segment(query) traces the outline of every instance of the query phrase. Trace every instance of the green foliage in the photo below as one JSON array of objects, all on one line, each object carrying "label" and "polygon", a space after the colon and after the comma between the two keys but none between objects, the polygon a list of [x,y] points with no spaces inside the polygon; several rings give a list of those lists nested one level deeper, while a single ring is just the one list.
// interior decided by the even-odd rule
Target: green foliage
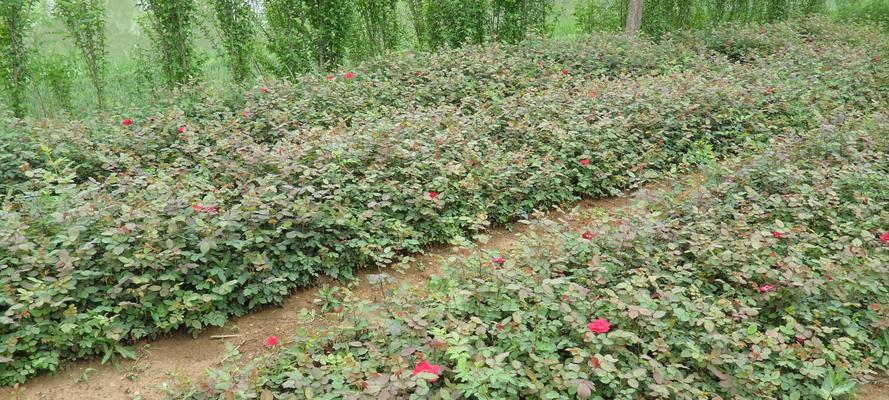
[{"label": "green foliage", "polygon": [[107,52],[105,42],[105,32],[106,28],[104,0],[58,0],[55,5],[55,10],[64,23],[68,34],[73,40],[85,63],[96,94],[97,101],[99,108],[104,108],[104,90],[107,65]]},{"label": "green foliage", "polygon": [[424,11],[423,15],[424,21],[425,37],[421,38],[421,42],[427,47],[433,49],[448,46],[455,48],[468,44],[478,44],[483,43],[489,34],[488,1],[484,0],[450,0],[434,1],[430,0],[423,3]]},{"label": "green foliage", "polygon": [[589,34],[598,31],[621,31],[624,27],[628,11],[628,1],[581,0],[576,9],[574,15],[578,30],[583,33]]},{"label": "green foliage", "polygon": [[[67,57],[57,54],[44,55],[44,56],[32,63],[32,73],[35,79],[35,82],[39,82],[41,86],[48,88],[57,109],[68,110],[72,110],[73,90],[76,67]],[[39,86],[36,90],[40,90]]]},{"label": "green foliage", "polygon": [[[767,22],[780,21],[824,10],[822,0],[645,0],[642,22],[643,31],[656,37],[678,30],[693,28],[698,29],[710,27],[725,23],[736,22],[748,23],[753,22]],[[592,32],[598,30],[621,30],[626,20],[628,4],[627,0],[584,0],[576,10],[575,14],[580,32]]]},{"label": "green foliage", "polygon": [[531,35],[546,35],[549,31],[549,18],[553,8],[553,0],[453,0],[437,1],[412,1],[409,5],[420,43],[425,47],[433,49],[447,46],[456,48],[468,44],[479,44],[489,41],[497,41],[507,43],[516,43]]},{"label": "green foliage", "polygon": [[[644,6],[642,29],[646,32],[657,36],[672,30],[685,29],[705,26],[699,20],[707,17],[700,15],[707,12],[703,9],[709,5],[710,1],[681,0],[646,0]],[[730,2],[734,5],[739,4],[756,4],[759,0],[750,1],[746,0],[715,0],[715,5]]]},{"label": "green foliage", "polygon": [[141,5],[148,14],[148,32],[158,54],[166,84],[171,87],[187,83],[189,80],[198,76],[198,59],[194,45],[193,29],[196,23],[195,18],[196,8],[194,0],[142,0]]},{"label": "green foliage", "polygon": [[882,25],[885,31],[889,31],[889,3],[882,0],[845,0],[837,3],[838,8],[835,13],[839,19],[847,21],[870,21]]},{"label": "green foliage", "polygon": [[279,71],[282,75],[294,77],[310,70],[328,70],[343,64],[346,58],[348,39],[353,30],[355,11],[349,0],[266,0],[264,4],[268,28],[266,32],[269,49],[277,58],[280,65]]},{"label": "green foliage", "polygon": [[216,24],[221,36],[226,58],[233,80],[239,83],[245,82],[251,75],[251,64],[255,40],[255,29],[256,17],[251,5],[248,0],[214,0],[212,4],[215,12]]},{"label": "green foliage", "polygon": [[[128,353],[127,343],[184,328],[194,332],[266,304],[280,303],[291,290],[311,284],[320,276],[347,278],[357,269],[391,264],[405,254],[527,216],[536,209],[571,202],[582,196],[602,196],[687,170],[687,164],[732,154],[743,144],[813,127],[820,116],[842,109],[850,113],[886,108],[889,65],[874,60],[886,40],[877,30],[813,22],[727,30],[729,35],[765,37],[763,43],[781,43],[780,51],[752,46],[740,63],[713,52],[697,33],[657,43],[615,35],[596,36],[576,42],[549,42],[488,46],[378,60],[355,69],[353,79],[307,75],[224,101],[202,89],[185,90],[166,104],[109,120],[9,121],[0,129],[0,172],[3,176],[0,206],[0,347],[0,383],[18,382],[37,372],[56,369],[63,360]],[[130,126],[121,126],[123,117],[136,121]]]},{"label": "green foliage", "polygon": [[508,43],[517,43],[529,37],[535,37],[546,36],[550,29],[548,23],[553,10],[553,0],[491,0],[491,8],[492,32],[496,41]]},{"label": "green foliage", "polygon": [[398,17],[397,0],[353,0],[353,6],[357,8],[356,32],[362,32],[352,44],[356,52],[364,57],[370,56],[378,56],[398,46],[402,35]]},{"label": "green foliage", "polygon": [[740,21],[745,22],[764,22],[782,20],[818,11],[823,2],[819,0],[755,0],[751,1],[729,0],[716,0],[708,7],[704,7],[704,11],[711,15],[712,20],[718,22]]},{"label": "green foliage", "polygon": [[410,43],[415,47],[423,43],[426,37],[426,31],[424,13],[424,0],[404,0],[408,11],[408,19],[413,30],[415,43]]},{"label": "green foliage", "polygon": [[[385,308],[348,301],[329,330],[295,336],[292,347],[269,353],[241,367],[231,364],[208,375],[199,387],[186,388],[172,398],[194,399],[304,396],[318,398],[411,398],[686,399],[723,398],[840,399],[850,395],[857,377],[888,371],[889,344],[882,340],[887,328],[889,246],[877,237],[889,227],[889,142],[883,134],[889,125],[885,113],[862,120],[852,114],[848,123],[837,127],[824,119],[815,131],[782,134],[760,153],[736,158],[706,170],[701,180],[660,197],[645,196],[646,201],[605,217],[574,216],[592,223],[579,228],[541,221],[538,232],[515,244],[500,267],[491,263],[490,253],[453,259],[421,290],[405,291]],[[443,367],[438,375],[411,372],[423,360]],[[611,324],[607,332],[594,333],[587,324],[602,317]],[[589,241],[581,237],[584,229],[596,233]],[[844,118],[846,111],[836,111],[832,118]]]},{"label": "green foliage", "polygon": [[7,100],[14,114],[18,117],[24,117],[26,110],[26,94],[29,81],[29,63],[30,51],[27,46],[26,41],[27,34],[30,29],[30,15],[34,0],[4,0],[0,5],[0,48],[4,54],[0,59],[0,75],[6,94]]},{"label": "green foliage", "polygon": [[[554,34],[551,23],[555,21],[559,34],[621,29],[626,18],[626,0],[583,0],[558,2],[575,13],[576,22],[569,16],[559,16],[560,6],[553,11],[553,0],[450,0],[441,2],[428,0],[339,0],[320,2],[289,0],[224,0],[205,2],[186,2],[178,6],[175,0],[162,1],[176,6],[160,21],[172,25],[163,36],[156,33],[159,19],[132,6],[138,0],[124,0],[106,3],[99,0],[64,0],[70,18],[49,18],[49,14],[33,13],[36,29],[27,43],[51,43],[50,36],[62,29],[60,20],[72,24],[85,21],[89,29],[71,36],[96,52],[80,50],[87,62],[75,64],[73,110],[77,115],[90,116],[95,112],[96,93],[101,92],[106,111],[114,113],[174,95],[167,90],[191,79],[214,85],[216,92],[225,97],[240,96],[242,89],[228,81],[245,82],[254,72],[269,80],[274,76],[292,79],[307,71],[352,65],[397,47],[429,50],[495,41],[513,43],[524,38]],[[886,2],[877,0],[853,0],[838,2],[838,10],[825,10],[820,1],[790,0],[773,2],[754,0],[647,0],[645,31],[660,40],[680,27],[705,28],[724,23],[745,23],[796,17],[815,10],[834,13],[843,19],[870,19],[886,25]],[[51,116],[56,110],[38,107],[52,103],[40,90],[28,90],[28,86],[42,86],[31,81],[28,68],[4,68],[4,72],[24,71],[17,86],[4,78],[4,100],[22,116],[30,106],[34,115]],[[104,24],[115,40],[102,46],[98,24]],[[154,42],[154,56],[146,59],[145,47]],[[30,58],[52,53],[51,44]],[[177,30],[181,26],[187,33],[185,40],[179,41]],[[319,63],[319,55],[333,54],[334,59]],[[130,29],[134,17],[144,29]],[[0,63],[9,64],[14,58],[2,58]],[[108,57],[108,61],[88,61],[94,58]],[[151,2],[139,0],[145,10]],[[22,0],[11,0],[3,5],[13,5]],[[317,10],[326,10],[320,21]],[[109,55],[98,51],[107,46]],[[183,59],[179,53],[191,54]],[[92,94],[85,86],[92,85]]]}]

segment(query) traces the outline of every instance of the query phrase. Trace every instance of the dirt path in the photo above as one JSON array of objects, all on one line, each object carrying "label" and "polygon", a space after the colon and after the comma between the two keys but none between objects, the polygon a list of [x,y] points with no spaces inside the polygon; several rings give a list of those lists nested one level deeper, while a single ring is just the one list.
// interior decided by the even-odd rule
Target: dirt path
[{"label": "dirt path", "polygon": [[889,380],[884,380],[871,384],[861,386],[856,392],[856,400],[889,400]]},{"label": "dirt path", "polygon": [[[219,366],[223,360],[226,340],[238,347],[244,360],[266,351],[262,342],[273,334],[285,340],[301,327],[307,328],[324,323],[324,316],[314,301],[318,296],[319,288],[325,283],[335,286],[330,280],[319,282],[318,287],[294,292],[281,307],[268,307],[229,321],[224,327],[209,329],[195,338],[183,331],[155,341],[136,344],[140,358],[102,365],[98,360],[73,362],[54,375],[42,375],[29,380],[25,385],[15,388],[0,388],[0,399],[21,400],[152,400],[162,398],[164,391],[160,386],[166,382],[199,378],[207,369]],[[408,269],[410,273],[398,272],[394,269],[386,270],[396,281],[389,286],[421,285],[439,271],[441,260],[453,256],[465,255],[474,250],[450,246],[441,246],[429,250],[425,255],[418,256]],[[629,205],[635,198],[642,197],[666,185],[651,186],[632,195],[596,200],[584,200],[577,205],[578,210],[587,211],[598,208],[607,211],[613,211]],[[494,250],[507,248],[529,229],[527,225],[517,224],[511,231],[501,228],[493,229],[486,233],[491,237],[485,244],[478,244],[479,249]],[[380,272],[372,269],[358,274],[359,284],[350,290],[354,297],[379,301],[379,288],[369,286],[366,275]],[[569,213],[553,210],[546,217],[573,226],[583,226],[590,222],[582,217],[590,212]],[[884,385],[869,385],[859,391],[858,400],[889,400],[889,387]],[[299,323],[298,314],[302,309],[315,310],[317,317],[313,322]],[[213,337],[221,335],[230,335],[222,340]]]}]

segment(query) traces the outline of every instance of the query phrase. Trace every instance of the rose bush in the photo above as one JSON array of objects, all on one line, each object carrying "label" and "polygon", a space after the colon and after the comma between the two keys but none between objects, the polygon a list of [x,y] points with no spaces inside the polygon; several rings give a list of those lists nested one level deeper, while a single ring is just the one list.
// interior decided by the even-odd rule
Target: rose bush
[{"label": "rose bush", "polygon": [[[834,398],[850,393],[856,379],[868,379],[889,369],[889,249],[878,240],[889,222],[889,112],[864,121],[857,120],[838,127],[824,121],[821,129],[776,138],[767,150],[712,166],[693,187],[684,186],[618,213],[594,219],[590,228],[599,234],[592,240],[580,239],[576,227],[538,224],[551,233],[531,235],[510,250],[504,267],[491,269],[486,253],[455,261],[421,291],[395,291],[385,307],[363,303],[347,303],[330,329],[294,338],[294,346],[243,365],[232,365],[171,396],[179,399],[253,398],[264,392],[268,398],[465,398],[638,399],[765,398],[798,399]],[[420,365],[436,367],[430,380],[416,375]],[[778,242],[769,236],[777,228],[793,233]]]},{"label": "rose bush", "polygon": [[808,129],[819,119],[885,108],[889,90],[889,67],[873,57],[885,50],[885,35],[866,27],[832,25],[828,29],[856,40],[823,40],[785,24],[739,31],[738,35],[767,35],[785,45],[753,51],[742,63],[698,49],[697,39],[656,44],[626,39],[609,48],[603,36],[589,39],[595,45],[558,42],[465,50],[382,60],[356,71],[351,80],[308,76],[292,85],[280,84],[235,104],[186,90],[173,105],[105,121],[8,121],[0,147],[4,181],[0,206],[0,384],[16,383],[39,371],[56,369],[63,360],[99,355],[129,354],[126,344],[182,328],[197,331],[264,304],[280,303],[293,288],[309,285],[319,276],[348,277],[355,269],[391,263],[426,246],[527,216],[531,211],[589,196],[609,195],[737,150],[741,144]]},{"label": "rose bush", "polygon": [[[869,47],[878,46],[881,33],[867,28],[837,29],[835,24],[816,19],[810,21],[747,27],[732,26],[706,32],[684,33],[655,43],[641,39],[629,39],[623,35],[600,34],[575,41],[549,41],[516,45],[472,46],[459,50],[417,54],[406,53],[365,64],[358,79],[330,79],[308,74],[291,83],[281,82],[265,88],[236,99],[197,87],[124,116],[90,121],[15,121],[0,127],[0,143],[15,143],[28,149],[32,156],[0,161],[0,191],[6,192],[6,185],[30,179],[19,170],[23,167],[40,168],[46,163],[61,157],[74,162],[77,182],[139,167],[151,167],[190,156],[175,148],[182,135],[169,134],[186,124],[203,127],[202,136],[231,132],[207,132],[219,128],[249,135],[254,140],[272,142],[294,130],[304,128],[350,126],[377,119],[391,111],[452,104],[465,112],[490,106],[502,99],[559,82],[581,79],[669,73],[708,62],[714,48],[730,49],[748,62],[809,40],[862,42],[862,37],[874,37],[864,41]],[[563,66],[574,72],[570,78],[558,75]],[[16,154],[14,148],[0,154]],[[759,44],[734,48],[748,42]],[[121,121],[130,121],[123,130]],[[40,153],[43,146],[51,153]]]}]

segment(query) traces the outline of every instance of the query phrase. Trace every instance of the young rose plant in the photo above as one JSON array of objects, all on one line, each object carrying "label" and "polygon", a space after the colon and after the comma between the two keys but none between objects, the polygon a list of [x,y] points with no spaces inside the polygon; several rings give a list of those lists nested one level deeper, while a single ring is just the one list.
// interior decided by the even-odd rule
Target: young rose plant
[{"label": "young rose plant", "polygon": [[[483,254],[456,260],[420,290],[397,291],[386,305],[346,304],[335,328],[297,339],[293,348],[267,356],[247,366],[212,372],[208,386],[183,389],[182,399],[215,398],[234,382],[246,399],[266,391],[279,396],[309,392],[325,398],[394,398],[403,397],[446,398],[455,392],[467,398],[656,398],[665,399],[738,398],[821,398],[824,379],[837,380],[834,385],[848,387],[857,379],[886,371],[885,317],[879,314],[879,299],[889,298],[889,286],[884,278],[889,257],[880,241],[864,241],[862,227],[885,225],[885,206],[889,201],[889,142],[877,138],[889,125],[889,121],[878,118],[872,121],[850,120],[833,132],[817,128],[800,136],[791,134],[754,154],[731,158],[704,171],[704,177],[663,196],[644,196],[645,201],[607,216],[586,211],[567,219],[590,221],[600,233],[588,245],[578,246],[575,227],[543,222],[538,225],[549,228],[518,241],[507,255],[512,263],[489,274],[466,274],[490,259]],[[777,218],[796,227],[793,241],[806,252],[782,246],[753,245],[749,232],[767,232]],[[443,367],[412,356],[417,353],[450,362],[446,376]],[[779,291],[762,281],[789,282]],[[763,268],[763,259],[788,265]],[[706,362],[705,374],[697,366],[712,356],[721,362]],[[836,152],[836,143],[844,143],[843,152]]]},{"label": "young rose plant", "polygon": [[[887,63],[874,64],[870,57],[884,51],[885,34],[867,27],[815,21],[684,33],[660,42],[601,33],[568,44],[546,40],[507,46],[483,46],[418,55],[403,53],[354,67],[364,84],[334,85],[312,74],[260,88],[261,94],[223,101],[201,87],[185,87],[156,106],[127,111],[130,119],[146,122],[137,129],[122,129],[118,120],[3,120],[0,136],[0,361],[0,384],[17,383],[38,372],[57,370],[66,360],[118,354],[134,342],[181,329],[197,332],[267,304],[279,304],[294,290],[314,284],[320,276],[348,278],[362,268],[384,267],[427,248],[531,216],[537,210],[572,204],[579,199],[612,195],[691,170],[703,160],[718,160],[818,127],[821,120],[839,121],[885,109]],[[785,186],[799,186],[790,178],[785,181],[756,182],[756,195],[740,187],[735,193],[771,198],[754,232],[771,232],[781,222],[793,227],[793,243],[744,242],[768,252],[749,262],[760,270],[740,278],[720,265],[706,269],[708,281],[675,283],[691,293],[710,283],[750,298],[738,298],[761,315],[776,317],[799,308],[790,296],[813,297],[782,274],[809,268],[830,286],[848,279],[811,266],[833,252],[809,250],[804,239],[823,227],[783,216],[797,211],[772,204],[795,200],[774,197]],[[616,300],[603,288],[581,302],[582,287],[560,287],[547,309],[578,307],[568,321],[515,313],[537,303],[516,303],[481,316],[491,331],[506,334],[530,325],[559,336],[578,335],[590,316],[607,315],[622,324],[596,344],[635,347],[622,337],[636,322],[607,305]],[[596,269],[600,280],[632,277],[633,269],[608,258],[645,234],[659,239],[661,231],[641,232],[636,224],[592,228],[600,234],[579,244],[581,232],[566,233],[574,247],[587,253],[586,259],[543,279],[574,280],[576,271]],[[860,233],[886,229],[886,220],[863,223],[832,239],[856,238],[865,243],[846,246],[851,254],[879,252],[865,246],[884,244]],[[687,306],[675,318],[712,328],[708,340],[737,335],[718,322],[699,319],[698,308]],[[728,264],[735,259],[710,247],[691,252],[678,240],[673,251],[692,261],[701,259]],[[463,349],[462,338],[427,333],[409,344]],[[451,361],[448,374],[464,377],[475,356],[458,365],[461,355],[422,351]],[[554,79],[538,65],[570,65],[572,79]],[[413,361],[406,358],[372,371],[379,374],[408,370]],[[557,339],[532,342],[515,337],[515,347],[551,348]],[[875,177],[857,193],[873,199],[881,181]],[[189,136],[169,134],[170,124],[189,121]],[[781,289],[762,296],[755,289],[764,282],[781,282]],[[512,380],[519,372],[504,369],[486,378],[492,381]],[[508,265],[529,266],[510,254],[508,264],[487,271],[498,276]],[[522,300],[524,285],[494,299]],[[673,291],[648,289],[650,296],[671,300]],[[715,229],[692,244],[700,244],[725,233]],[[687,276],[682,263],[663,276]],[[725,310],[743,321],[753,310]],[[749,89],[773,86],[780,97]],[[802,251],[814,260],[786,261]],[[836,206],[837,220],[855,211]],[[601,352],[602,371],[615,363]],[[611,376],[611,381],[629,388],[625,377]],[[474,270],[490,264],[487,256],[473,264]],[[725,213],[719,221],[739,221],[734,214]],[[530,369],[539,361],[522,359]],[[637,246],[642,255],[656,250]],[[488,358],[514,350],[505,347]],[[492,337],[471,339],[489,344]],[[442,296],[467,298],[462,292]],[[530,399],[546,394],[524,393]],[[750,343],[774,339],[749,338]]]}]

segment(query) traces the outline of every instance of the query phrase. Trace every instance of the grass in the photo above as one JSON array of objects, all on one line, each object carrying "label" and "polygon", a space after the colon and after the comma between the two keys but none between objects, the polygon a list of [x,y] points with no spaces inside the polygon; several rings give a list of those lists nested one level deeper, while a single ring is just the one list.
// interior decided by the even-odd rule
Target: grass
[{"label": "grass", "polygon": [[833,13],[837,19],[848,21],[868,21],[879,24],[884,30],[889,31],[889,1],[883,0],[852,0],[850,1],[842,2]]}]

